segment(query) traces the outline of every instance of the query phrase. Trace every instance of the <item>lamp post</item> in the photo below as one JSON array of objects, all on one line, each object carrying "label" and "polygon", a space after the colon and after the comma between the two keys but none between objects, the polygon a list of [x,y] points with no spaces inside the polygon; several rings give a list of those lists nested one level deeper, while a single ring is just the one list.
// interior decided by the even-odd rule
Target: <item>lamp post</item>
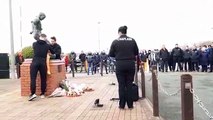
[{"label": "lamp post", "polygon": [[20,9],[20,43],[21,45],[20,44],[21,50],[23,46],[22,45],[22,0],[20,0],[20,7],[19,5]]},{"label": "lamp post", "polygon": [[11,66],[10,64],[11,68],[11,79],[14,80],[15,78],[15,60],[14,51],[14,47],[13,32],[13,24],[12,17],[13,19],[12,14],[12,0],[9,0],[9,13],[10,27],[10,35],[11,49],[10,60],[11,58]]}]

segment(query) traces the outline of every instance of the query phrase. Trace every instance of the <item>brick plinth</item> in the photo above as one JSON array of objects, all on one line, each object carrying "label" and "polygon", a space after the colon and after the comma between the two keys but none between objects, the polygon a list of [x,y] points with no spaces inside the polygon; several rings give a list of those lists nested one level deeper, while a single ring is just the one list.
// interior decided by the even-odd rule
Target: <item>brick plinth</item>
[{"label": "brick plinth", "polygon": [[[65,65],[63,61],[59,60],[50,60],[50,65],[51,75],[47,75],[47,82],[46,95],[50,95],[59,85],[59,82],[65,79],[66,75],[65,70]],[[30,65],[32,61],[31,59],[27,59],[21,66],[21,96],[29,96],[31,92],[30,91]],[[40,89],[41,84],[40,80],[40,76],[39,71],[37,76],[36,83],[36,94],[39,95],[41,94],[41,87]]]}]

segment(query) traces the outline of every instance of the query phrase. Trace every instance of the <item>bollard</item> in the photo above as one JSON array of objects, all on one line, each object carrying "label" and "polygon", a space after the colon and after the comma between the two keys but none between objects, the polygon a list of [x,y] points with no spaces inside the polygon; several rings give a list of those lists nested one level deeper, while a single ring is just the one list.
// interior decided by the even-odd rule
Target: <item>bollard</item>
[{"label": "bollard", "polygon": [[145,77],[143,65],[141,63],[140,73],[141,71],[141,88],[142,98],[145,98],[146,96],[145,92],[146,94],[145,89]]},{"label": "bollard", "polygon": [[181,76],[181,102],[182,116],[182,120],[194,120],[193,109],[193,96],[191,92],[190,93],[190,89],[194,88],[192,86],[192,76],[189,74],[184,74],[182,75]]},{"label": "bollard", "polygon": [[158,91],[158,82],[156,72],[157,74],[157,67],[158,66],[154,65],[152,67],[152,85],[153,99],[153,116],[159,116],[159,106]]}]

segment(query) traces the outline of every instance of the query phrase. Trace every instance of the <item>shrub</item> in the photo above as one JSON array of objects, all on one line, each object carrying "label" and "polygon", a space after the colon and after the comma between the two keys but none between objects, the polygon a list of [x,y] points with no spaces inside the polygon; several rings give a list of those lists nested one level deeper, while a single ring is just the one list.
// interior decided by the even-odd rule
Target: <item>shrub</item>
[{"label": "shrub", "polygon": [[33,56],[33,50],[32,46],[26,46],[28,47],[24,47],[22,50],[23,57],[26,59],[27,58],[32,58]]}]

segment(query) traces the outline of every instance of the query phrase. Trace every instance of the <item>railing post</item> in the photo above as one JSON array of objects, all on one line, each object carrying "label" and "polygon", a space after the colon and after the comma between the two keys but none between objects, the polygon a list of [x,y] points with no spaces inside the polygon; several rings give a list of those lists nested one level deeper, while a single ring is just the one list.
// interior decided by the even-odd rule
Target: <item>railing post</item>
[{"label": "railing post", "polygon": [[145,98],[146,97],[145,86],[145,76],[144,71],[143,64],[139,65],[142,67],[140,68],[141,74],[141,88],[142,98]]},{"label": "railing post", "polygon": [[152,85],[153,99],[153,116],[159,116],[159,106],[158,91],[158,87],[157,72],[157,67],[158,66],[154,65],[152,67]]},{"label": "railing post", "polygon": [[191,92],[190,93],[190,89],[194,88],[192,86],[192,76],[189,74],[184,74],[182,75],[181,76],[181,102],[182,116],[182,120],[194,120],[193,109],[193,96]]}]

